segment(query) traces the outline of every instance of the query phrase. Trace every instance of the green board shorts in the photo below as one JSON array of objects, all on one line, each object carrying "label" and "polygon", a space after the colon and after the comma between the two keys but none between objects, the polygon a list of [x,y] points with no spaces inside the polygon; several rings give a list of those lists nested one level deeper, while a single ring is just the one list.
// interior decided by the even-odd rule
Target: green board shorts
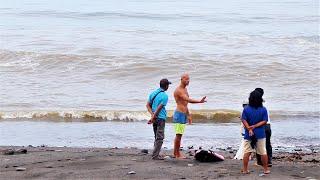
[{"label": "green board shorts", "polygon": [[174,123],[174,126],[175,134],[182,134],[180,135],[184,134],[186,124],[176,123]]}]

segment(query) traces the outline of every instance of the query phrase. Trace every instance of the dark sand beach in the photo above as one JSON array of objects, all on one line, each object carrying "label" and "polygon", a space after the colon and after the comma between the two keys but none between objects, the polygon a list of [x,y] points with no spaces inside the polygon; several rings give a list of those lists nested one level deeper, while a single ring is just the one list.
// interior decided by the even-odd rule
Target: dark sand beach
[{"label": "dark sand beach", "polygon": [[[0,157],[0,179],[264,179],[320,179],[320,174],[319,151],[309,152],[297,151],[292,153],[286,152],[275,152],[273,162],[273,166],[269,175],[261,176],[262,168],[254,165],[255,160],[250,162],[250,169],[251,173],[243,176],[240,172],[242,161],[232,159],[235,151],[229,150],[218,152],[225,156],[226,160],[222,162],[212,163],[200,163],[194,160],[192,156],[187,156],[191,159],[179,160],[167,157],[165,160],[151,160],[150,154],[142,153],[140,149],[132,148],[118,149],[120,148],[79,148],[57,147],[6,147],[2,146]],[[12,155],[8,155],[8,148],[16,151],[20,149],[27,149],[27,154],[15,153]],[[169,149],[164,152],[167,156],[172,153]]]}]

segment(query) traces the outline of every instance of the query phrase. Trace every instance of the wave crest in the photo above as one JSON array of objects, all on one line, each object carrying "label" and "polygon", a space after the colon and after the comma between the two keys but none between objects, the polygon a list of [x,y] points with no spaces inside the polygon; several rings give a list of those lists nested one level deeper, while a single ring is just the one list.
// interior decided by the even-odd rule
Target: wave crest
[{"label": "wave crest", "polygon": [[[35,120],[50,121],[85,122],[91,122],[114,121],[122,121],[126,122],[135,121],[146,121],[151,117],[147,111],[104,111],[99,111],[31,111],[9,112],[0,112],[0,119],[5,120]],[[205,123],[210,122],[234,122],[239,116],[240,112],[236,111],[228,110],[198,110],[196,111],[192,111],[193,122],[201,122]],[[168,122],[172,122],[172,116],[174,111],[168,111]]]},{"label": "wave crest", "polygon": [[[150,119],[150,114],[146,111],[124,111],[100,110],[95,111],[32,111],[4,112],[0,112],[0,120],[19,120],[42,121],[65,122],[95,122],[112,121],[133,122],[146,121]],[[192,114],[192,118],[194,123],[229,123],[240,122],[239,118],[241,112],[235,110],[219,109],[214,110],[191,110]],[[320,118],[320,112],[293,112],[275,111],[271,111],[270,116],[271,120],[299,119],[304,119],[306,120],[316,118]],[[172,118],[174,111],[170,110],[168,112],[168,122],[172,122]]]}]

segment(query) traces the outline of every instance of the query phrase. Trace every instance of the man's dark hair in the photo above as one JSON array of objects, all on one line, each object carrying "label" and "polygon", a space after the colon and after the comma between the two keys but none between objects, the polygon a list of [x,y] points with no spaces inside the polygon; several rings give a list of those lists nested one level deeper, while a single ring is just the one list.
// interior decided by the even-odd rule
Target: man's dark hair
[{"label": "man's dark hair", "polygon": [[242,104],[242,106],[243,108],[249,104]]},{"label": "man's dark hair", "polygon": [[261,95],[262,97],[264,94],[264,90],[261,88],[256,88],[255,91],[257,91],[262,94]]},{"label": "man's dark hair", "polygon": [[249,98],[249,104],[250,106],[256,108],[264,106],[262,105],[263,101],[262,96],[260,92],[256,90],[255,90],[251,92]]},{"label": "man's dark hair", "polygon": [[165,91],[168,87],[170,83],[171,85],[171,82],[167,79],[161,79],[160,82],[160,88],[164,89]]}]

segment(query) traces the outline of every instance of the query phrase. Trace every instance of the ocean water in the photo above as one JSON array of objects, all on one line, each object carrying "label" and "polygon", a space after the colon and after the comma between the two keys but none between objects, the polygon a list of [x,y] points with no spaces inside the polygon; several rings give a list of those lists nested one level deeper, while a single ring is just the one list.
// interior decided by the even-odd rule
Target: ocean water
[{"label": "ocean water", "polygon": [[191,77],[189,90],[192,97],[197,98],[206,95],[208,99],[208,104],[190,107],[196,109],[239,109],[242,102],[255,87],[265,88],[265,96],[269,110],[319,112],[319,70],[319,1],[315,0],[302,1],[298,0],[283,1],[271,0],[261,1],[239,0],[228,0],[223,2],[201,1],[164,1],[152,0],[94,1],[76,0],[65,1],[33,0],[24,1],[0,0],[0,15],[0,106],[2,111],[39,110],[145,110],[147,95],[158,86],[159,80],[164,77],[169,78],[173,83],[168,92],[170,96],[168,109],[174,109],[172,93],[179,80],[182,73],[189,72]]},{"label": "ocean water", "polygon": [[[75,122],[93,122],[102,123],[107,120],[128,121],[144,121],[149,118],[145,106],[148,94],[158,87],[159,80],[165,77],[173,82],[168,91],[169,99],[167,109],[172,111],[175,107],[173,92],[179,82],[181,73],[189,72],[191,79],[189,89],[190,96],[194,98],[208,96],[208,103],[190,106],[198,122],[234,122],[241,110],[241,104],[255,87],[263,87],[265,92],[266,107],[270,110],[271,118],[277,121],[297,120],[303,128],[312,124],[315,128],[310,134],[319,131],[320,92],[319,27],[320,20],[318,0],[258,0],[226,0],[222,2],[189,0],[185,1],[135,0],[110,0],[106,1],[88,0],[51,1],[47,0],[0,0],[0,133],[15,123],[9,120],[31,120],[29,128],[34,129],[41,121]],[[307,138],[309,131],[303,129]],[[50,129],[52,123],[48,123],[46,127]],[[279,128],[279,133],[286,131]],[[4,137],[10,136],[5,132]]]},{"label": "ocean water", "polygon": [[[152,149],[153,147],[154,138],[152,125],[149,125],[145,122],[95,122],[87,123],[75,122],[71,123],[61,122],[57,123],[51,122],[17,121],[6,121],[0,123],[0,136],[5,138],[0,138],[0,145],[35,146],[45,145],[50,146],[85,147],[106,147],[110,148],[117,147],[121,148],[132,147]],[[237,148],[241,144],[240,123],[220,123],[216,124],[210,123],[199,123],[186,126],[186,130],[181,144],[185,149],[190,146],[216,149],[230,147]],[[290,148],[299,147],[309,150],[320,147],[319,130],[319,125],[318,120],[308,120],[308,126],[305,126],[305,122],[301,121],[274,121],[271,126],[272,128],[272,135],[271,140],[273,148],[282,147]],[[167,123],[165,129],[165,137],[163,147],[169,149],[173,149],[173,142],[175,137],[173,123]]]}]

